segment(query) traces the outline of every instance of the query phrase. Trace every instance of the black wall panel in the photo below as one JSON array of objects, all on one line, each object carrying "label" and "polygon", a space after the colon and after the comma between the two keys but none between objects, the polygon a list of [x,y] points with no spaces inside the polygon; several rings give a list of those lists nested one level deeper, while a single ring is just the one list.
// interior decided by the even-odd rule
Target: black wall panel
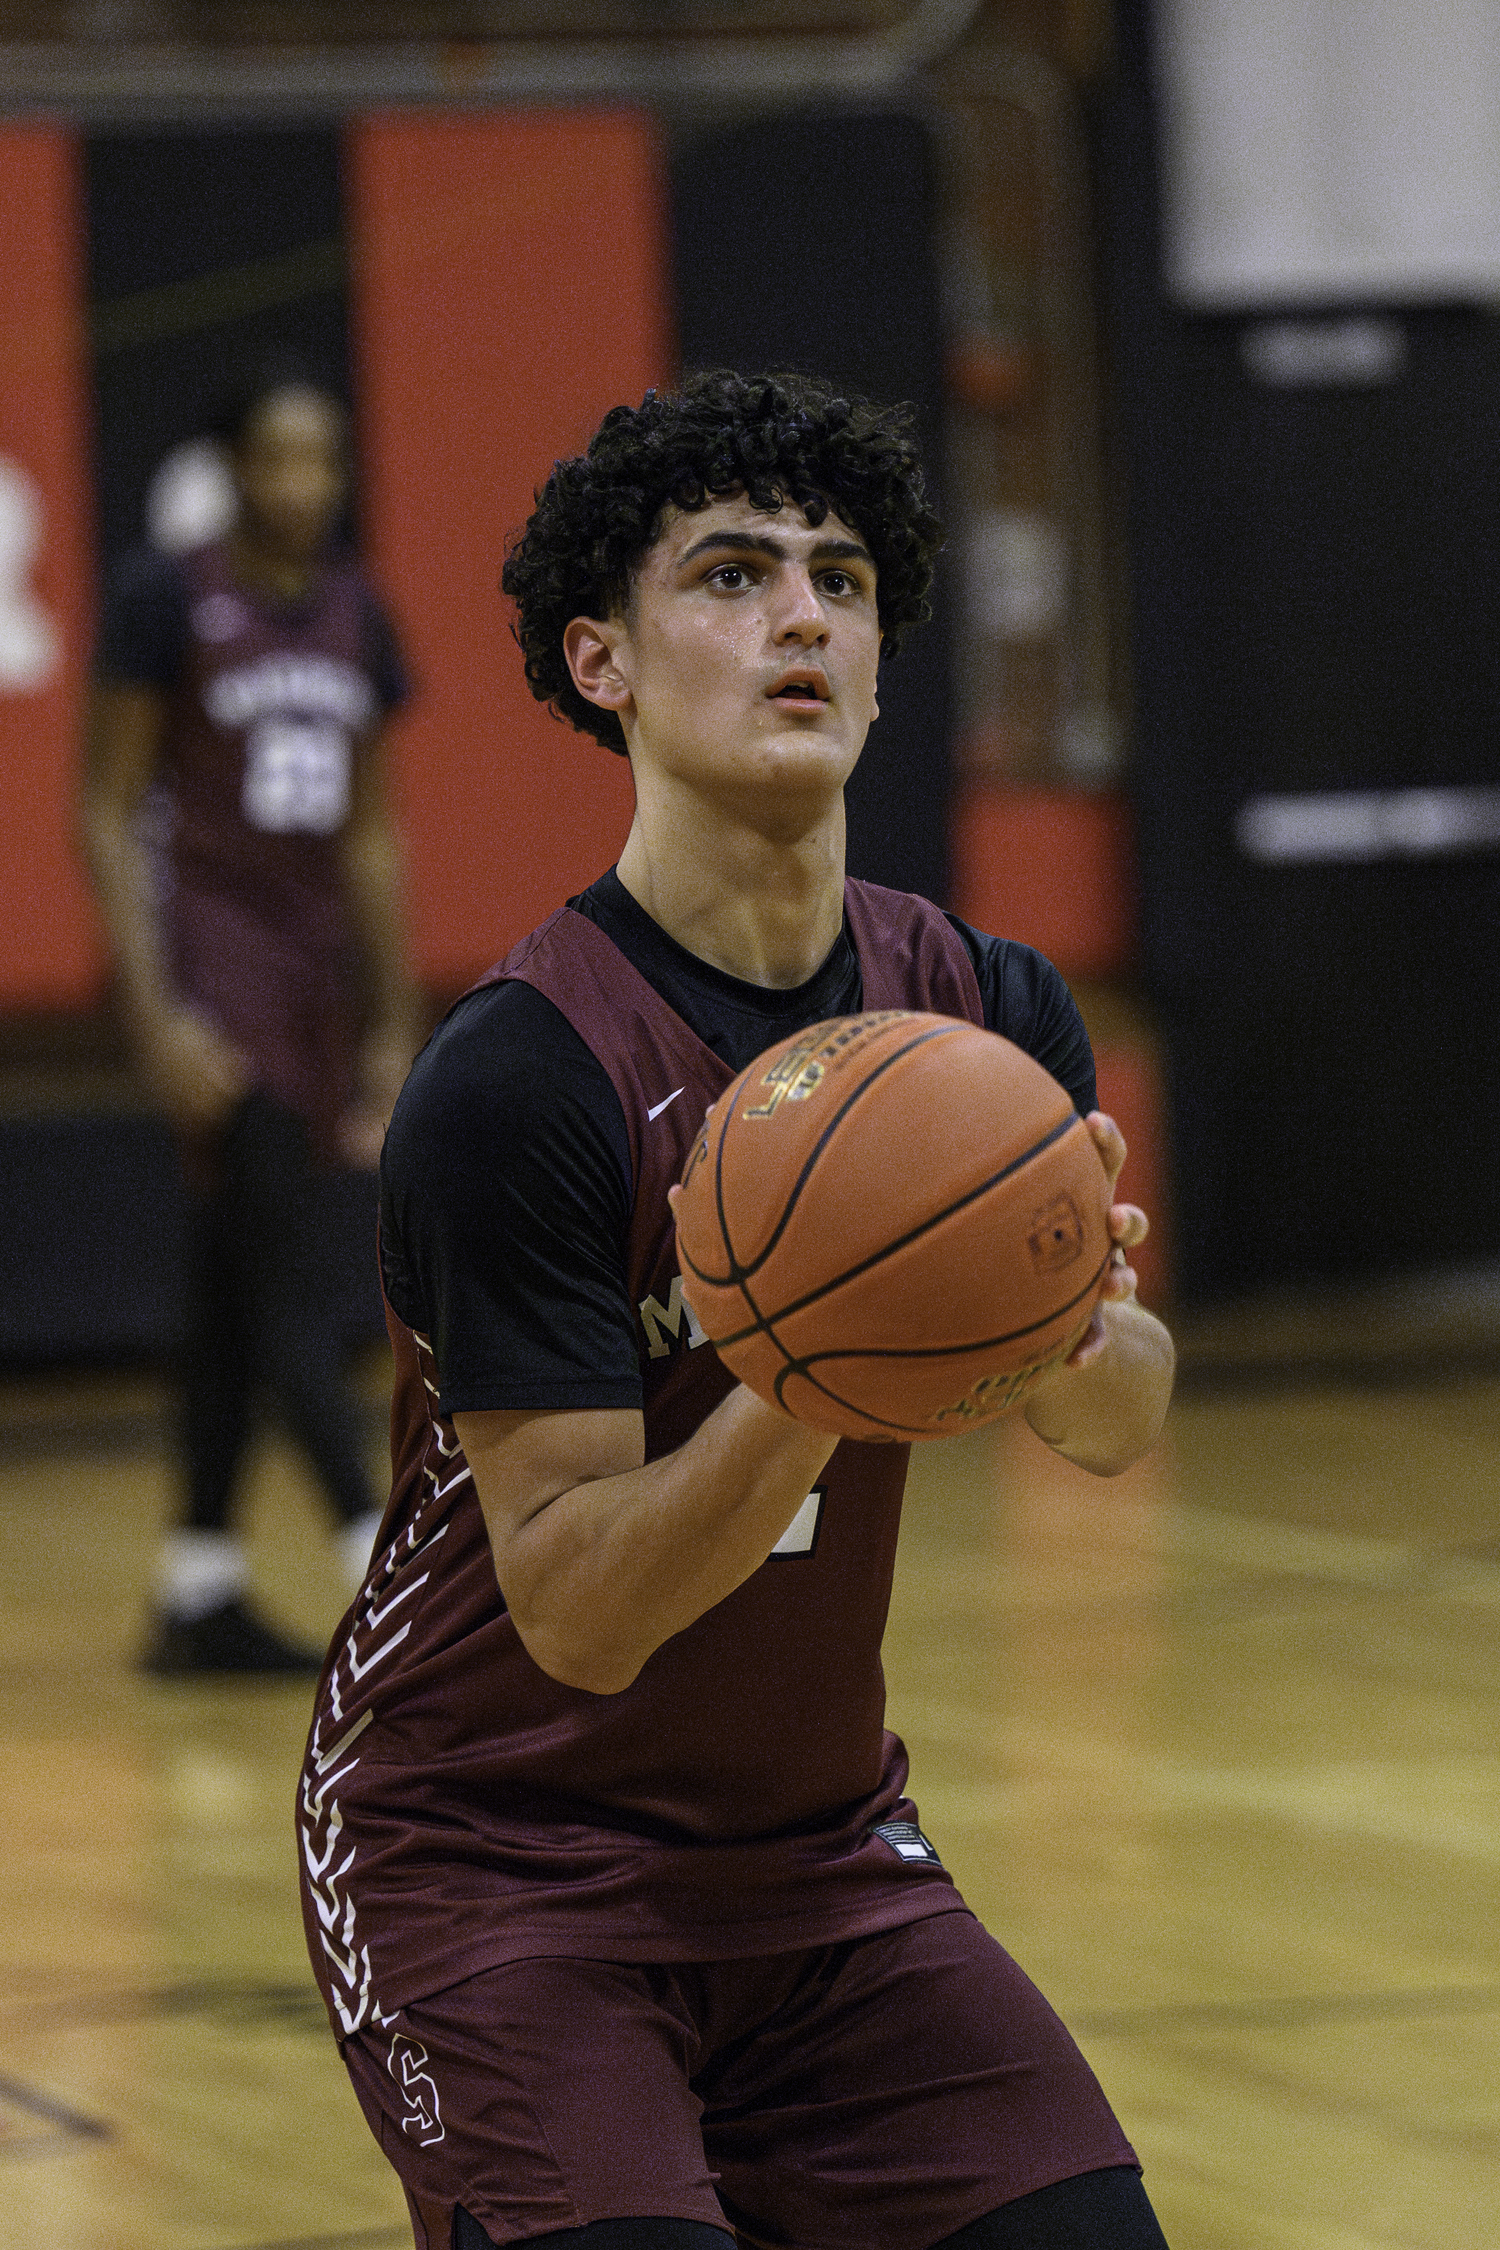
[{"label": "black wall panel", "polygon": [[[935,164],[928,129],[910,114],[819,112],[705,130],[682,140],[672,170],[680,349],[684,366],[729,365],[746,373],[796,367],[888,403],[907,401],[915,407],[931,482],[937,489],[942,420],[942,360],[937,266]],[[881,711],[848,794],[850,873],[938,898],[946,896],[949,750],[948,643],[941,583],[937,614],[883,671]]]},{"label": "black wall panel", "polygon": [[[73,1363],[164,1362],[177,1347],[187,1206],[173,1139],[165,1124],[152,1116],[88,1114],[0,1120],[0,1365],[26,1369]],[[384,1326],[374,1251],[377,1195],[374,1174],[338,1172],[320,1181],[325,1286],[341,1328],[351,1343],[381,1335]]]},{"label": "black wall panel", "polygon": [[204,430],[235,385],[282,353],[340,395],[348,390],[337,135],[331,129],[247,129],[210,132],[167,130],[94,136],[86,145],[89,292],[96,316],[95,389],[100,546],[107,561],[143,537],[142,507],[151,472],[171,446]]},{"label": "black wall panel", "polygon": [[1180,1280],[1188,1298],[1223,1299],[1266,1284],[1377,1277],[1500,1254],[1500,1044],[1494,1028],[1500,965],[1500,858],[1493,849],[1269,865],[1245,854],[1235,820],[1248,797],[1487,786],[1500,776],[1500,322],[1479,308],[1304,308],[1284,315],[1293,331],[1363,314],[1400,346],[1384,379],[1266,383],[1253,372],[1264,323],[1254,316],[1196,316],[1167,303],[1159,282],[1155,133],[1144,8],[1122,8],[1122,71],[1096,122],[1106,297],[1128,512],[1138,702],[1135,770],[1146,967],[1168,1034]]}]

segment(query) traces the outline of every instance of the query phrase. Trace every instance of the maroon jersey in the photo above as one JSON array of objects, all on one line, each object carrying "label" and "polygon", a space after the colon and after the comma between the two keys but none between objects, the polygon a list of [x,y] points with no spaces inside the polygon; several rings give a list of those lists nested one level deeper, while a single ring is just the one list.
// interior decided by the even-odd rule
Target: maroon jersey
[{"label": "maroon jersey", "polygon": [[[346,2033],[500,1961],[556,1953],[641,1962],[745,1957],[840,1941],[962,1904],[916,1830],[903,1747],[885,1728],[880,1648],[889,1600],[907,1458],[904,1446],[842,1442],[775,1551],[739,1588],[655,1652],[623,1694],[601,1697],[555,1682],[529,1658],[504,1605],[470,1471],[452,1425],[439,1413],[437,1372],[427,1340],[388,1312],[397,1368],[392,1420],[394,1487],[366,1586],[341,1625],[320,1685],[298,1809],[305,1911],[312,1955],[335,2029]],[[592,921],[566,908],[530,937],[491,976],[530,982],[557,1006],[609,1074],[628,1122],[633,1189],[627,1256],[638,1329],[648,1459],[679,1447],[733,1386],[682,1300],[667,1189],[680,1174],[705,1109],[734,1076]],[[944,917],[925,902],[851,881],[845,905],[868,1008],[919,1007],[983,1020],[969,952]]]},{"label": "maroon jersey", "polygon": [[291,607],[270,603],[235,582],[226,548],[212,544],[185,557],[188,629],[180,674],[169,701],[164,745],[164,920],[175,987],[219,1025],[249,1058],[258,1081],[306,1119],[324,1143],[352,1090],[351,962],[339,840],[350,810],[356,747],[383,715],[367,656],[368,590],[352,564],[321,568],[306,599]]}]

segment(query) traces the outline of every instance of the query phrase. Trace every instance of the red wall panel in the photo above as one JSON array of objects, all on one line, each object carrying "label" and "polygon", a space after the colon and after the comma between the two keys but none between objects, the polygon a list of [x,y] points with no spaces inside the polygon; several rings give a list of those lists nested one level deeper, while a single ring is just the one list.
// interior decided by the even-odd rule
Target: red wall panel
[{"label": "red wall panel", "polygon": [[1072,978],[1103,978],[1127,972],[1134,953],[1135,887],[1131,823],[1125,802],[1116,795],[969,784],[956,793],[951,814],[954,910],[977,927],[1036,946]]},{"label": "red wall panel", "polygon": [[437,988],[460,986],[618,855],[632,805],[626,764],[554,720],[530,698],[498,585],[504,548],[556,456],[579,450],[608,406],[638,397],[670,364],[664,199],[653,127],[634,113],[519,113],[456,118],[398,114],[351,127],[347,147],[365,550],[403,630],[419,686],[394,748],[393,793],[406,844],[410,922],[418,974]]},{"label": "red wall panel", "polygon": [[0,128],[0,213],[5,214],[4,317],[0,324],[0,895],[0,1006],[22,1009],[74,1006],[96,996],[105,965],[98,927],[74,842],[82,701],[89,660],[92,590],[78,153],[70,136],[48,127],[4,126]]}]

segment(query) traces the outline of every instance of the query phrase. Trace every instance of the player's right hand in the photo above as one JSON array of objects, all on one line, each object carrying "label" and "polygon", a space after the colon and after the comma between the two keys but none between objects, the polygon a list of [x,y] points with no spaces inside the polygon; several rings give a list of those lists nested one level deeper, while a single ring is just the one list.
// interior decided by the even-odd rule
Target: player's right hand
[{"label": "player's right hand", "polygon": [[222,1124],[250,1086],[250,1074],[245,1061],[233,1044],[208,1020],[184,1005],[166,1006],[140,1028],[141,1057],[150,1086],[177,1125],[185,1131],[201,1131]]}]

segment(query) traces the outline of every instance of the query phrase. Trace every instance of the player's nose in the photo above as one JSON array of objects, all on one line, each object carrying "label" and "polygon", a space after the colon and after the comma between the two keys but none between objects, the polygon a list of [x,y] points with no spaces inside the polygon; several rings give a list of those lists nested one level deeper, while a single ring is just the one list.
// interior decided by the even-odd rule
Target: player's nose
[{"label": "player's nose", "polygon": [[804,568],[793,566],[779,574],[774,622],[778,642],[791,642],[806,646],[822,645],[828,638],[827,618],[810,573]]}]

